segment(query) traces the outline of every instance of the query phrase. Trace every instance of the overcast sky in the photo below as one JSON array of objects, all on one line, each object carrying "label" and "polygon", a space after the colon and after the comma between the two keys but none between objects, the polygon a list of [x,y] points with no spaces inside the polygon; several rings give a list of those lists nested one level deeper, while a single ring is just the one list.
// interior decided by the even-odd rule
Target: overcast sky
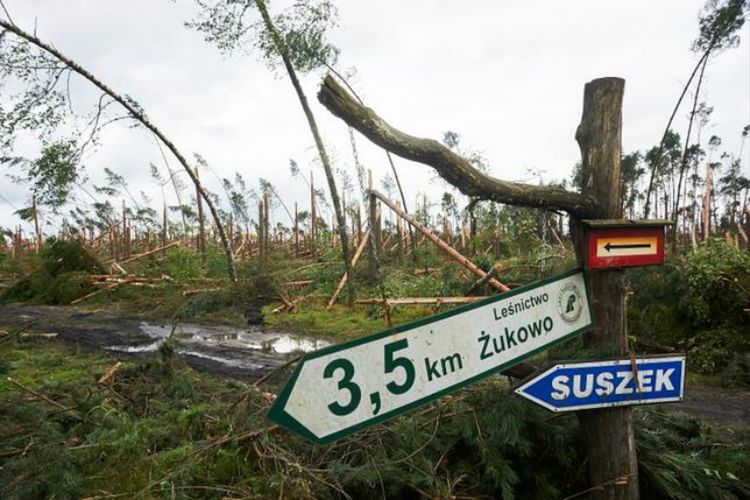
[{"label": "overcast sky", "polygon": [[[493,176],[513,180],[530,179],[528,168],[544,172],[545,181],[566,179],[580,156],[573,134],[581,116],[583,85],[591,79],[606,76],[625,77],[623,150],[627,152],[656,145],[676,100],[698,57],[689,50],[697,32],[697,19],[703,0],[559,1],[489,1],[459,2],[415,0],[348,1],[339,1],[339,26],[331,32],[331,39],[341,50],[340,69],[357,68],[352,83],[365,102],[393,125],[413,135],[440,139],[447,129],[460,133],[463,148],[481,151],[490,163]],[[145,0],[3,0],[16,23],[54,45],[119,92],[130,95],[142,105],[153,122],[186,154],[201,153],[219,177],[233,177],[238,170],[253,188],[260,176],[273,182],[284,199],[306,210],[309,198],[304,182],[289,175],[289,158],[295,159],[305,172],[314,169],[318,186],[324,179],[302,111],[288,79],[269,70],[253,53],[224,58],[197,33],[182,26],[195,12],[191,1]],[[714,107],[711,128],[703,134],[721,136],[727,151],[738,154],[741,129],[750,122],[750,56],[746,24],[740,46],[711,59],[701,98]],[[105,166],[125,176],[133,192],[148,191],[158,209],[162,197],[148,174],[148,164],[164,165],[153,138],[141,129],[113,126],[103,134],[100,148],[85,159],[87,174],[97,183]],[[322,74],[304,76],[303,84],[337,164],[355,176],[346,126],[319,105],[315,96]],[[428,181],[434,176],[430,167],[395,159],[411,206],[418,192],[427,192],[436,202],[444,187]],[[389,169],[384,153],[357,134],[360,159],[371,169],[378,185]],[[29,190],[0,177],[0,194],[17,208],[28,205]],[[97,95],[83,80],[74,80],[75,109],[85,113]],[[0,198],[0,226],[10,227],[16,223],[11,205]],[[201,174],[212,191],[223,193],[212,171]],[[684,135],[688,103],[681,110],[675,128]],[[750,144],[744,150],[743,168],[748,176]],[[276,210],[275,220],[289,223],[283,212]],[[271,3],[273,13],[290,2]]]}]

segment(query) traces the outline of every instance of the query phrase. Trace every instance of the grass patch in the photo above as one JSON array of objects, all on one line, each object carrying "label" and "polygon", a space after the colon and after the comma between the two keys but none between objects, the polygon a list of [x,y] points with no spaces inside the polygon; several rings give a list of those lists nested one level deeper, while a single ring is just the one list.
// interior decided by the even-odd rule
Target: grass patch
[{"label": "grass patch", "polygon": [[[360,337],[387,329],[383,309],[379,306],[357,306],[350,308],[341,304],[334,305],[329,312],[326,308],[327,299],[319,298],[306,301],[299,308],[298,312],[273,314],[272,310],[282,303],[273,303],[264,307],[263,311],[268,329],[279,330],[295,333],[344,340]],[[394,326],[425,317],[434,313],[433,309],[420,306],[414,307],[394,307],[391,317]]]},{"label": "grass patch", "polygon": [[[468,387],[445,399],[329,446],[314,446],[286,431],[260,434],[257,439],[231,439],[268,427],[269,396],[246,385],[193,371],[177,359],[169,343],[154,356],[126,360],[110,386],[97,385],[97,380],[115,361],[114,357],[65,345],[55,340],[25,339],[14,335],[0,339],[0,355],[5,373],[0,382],[0,498],[72,498],[106,495],[146,498],[307,498],[366,497],[376,491],[390,498],[450,497],[557,498],[575,494],[587,488],[580,430],[574,414],[551,418],[549,413],[513,395],[498,377]],[[637,409],[638,445],[643,498],[741,498],[750,493],[742,479],[750,472],[750,433],[711,427],[693,418],[649,408]],[[7,382],[5,375],[72,410],[64,412]],[[343,306],[322,317],[343,322],[349,311]],[[361,317],[364,327],[380,328],[380,318]]]}]

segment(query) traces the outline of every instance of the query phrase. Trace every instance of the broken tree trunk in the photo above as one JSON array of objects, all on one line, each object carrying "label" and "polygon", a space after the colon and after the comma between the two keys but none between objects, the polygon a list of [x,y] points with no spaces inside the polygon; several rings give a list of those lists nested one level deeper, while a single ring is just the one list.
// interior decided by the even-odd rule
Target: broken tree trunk
[{"label": "broken tree trunk", "polygon": [[33,216],[35,231],[36,242],[35,249],[35,253],[39,253],[41,248],[42,240],[42,236],[39,221],[38,210],[35,196],[32,196],[32,206]]},{"label": "broken tree trunk", "polygon": [[[585,87],[582,120],[575,134],[582,154],[582,193],[592,197],[595,201],[600,218],[617,219],[622,218],[620,165],[621,153],[623,78],[603,78],[589,82]],[[596,487],[591,493],[591,498],[605,500],[630,500],[638,498],[638,477],[633,422],[633,411],[630,406],[586,411],[578,414],[586,440],[590,484]],[[592,307],[592,315],[595,320],[592,330],[584,336],[584,343],[588,348],[606,351],[617,357],[626,356],[629,351],[626,328],[625,294],[626,290],[625,275],[622,269],[589,272],[587,278]],[[581,224],[576,220],[573,233],[579,264],[583,264],[586,243]]]},{"label": "broken tree trunk", "polygon": [[295,258],[296,257],[298,258],[300,253],[299,248],[299,236],[298,213],[298,209],[297,202],[295,202],[294,209],[294,224],[293,222]]},{"label": "broken tree trunk", "polygon": [[[354,268],[358,262],[369,240],[370,229],[369,228],[360,242],[352,259],[351,267]],[[333,306],[344,287],[348,279],[348,273],[345,272],[340,280],[336,289],[333,295],[329,301],[326,308],[328,311]]]},{"label": "broken tree trunk", "polygon": [[170,248],[171,248],[180,244],[180,241],[176,241],[167,245],[133,256],[128,259],[122,261],[117,264],[126,264],[142,258],[153,254],[161,251],[165,251]]},{"label": "broken tree trunk", "polygon": [[[480,268],[441,239],[428,228],[417,221],[410,215],[398,209],[395,204],[382,194],[372,189],[371,196],[376,197],[397,214],[423,234],[439,248],[447,254],[453,259],[479,278],[485,278],[487,273]],[[511,289],[494,278],[490,278],[487,283],[496,289],[502,292],[508,291]]]},{"label": "broken tree trunk", "polygon": [[[370,237],[368,239],[369,244],[368,248],[369,260],[369,277],[372,282],[376,282],[379,274],[379,258],[378,251],[380,246],[379,243],[380,233],[378,229],[379,223],[377,215],[377,202],[374,196],[370,195],[368,198],[368,220]],[[368,188],[371,193],[373,188],[372,173],[368,170]]]},{"label": "broken tree trunk", "polygon": [[704,194],[702,218],[703,226],[703,241],[707,241],[710,235],[711,217],[710,218],[711,210],[711,200],[713,183],[712,178],[712,169],[711,162],[707,162],[705,180],[705,190]]},{"label": "broken tree trunk", "polygon": [[168,243],[168,220],[167,207],[166,203],[163,204],[162,231],[162,248],[164,249],[163,256],[166,256],[166,249],[164,248]]},{"label": "broken tree trunk", "polygon": [[108,285],[76,299],[70,302],[70,305],[74,305],[79,303],[92,297],[104,292],[105,291],[113,289],[121,285],[133,282],[132,278],[126,278],[121,281],[115,282]]},{"label": "broken tree trunk", "polygon": [[[196,185],[196,192],[197,208],[199,229],[198,240],[198,250],[200,254],[201,264],[205,267],[206,261],[206,249],[205,226],[202,199],[198,188]],[[198,167],[194,167],[194,172],[197,180],[199,177]],[[231,243],[231,235],[229,240]]]},{"label": "broken tree trunk", "polygon": [[122,223],[123,245],[123,259],[128,259],[130,256],[130,237],[128,229],[127,210],[125,201],[123,199],[122,204]]},{"label": "broken tree trunk", "polygon": [[469,161],[457,155],[435,140],[419,138],[405,133],[391,126],[371,109],[360,104],[329,75],[325,79],[319,90],[318,99],[328,110],[356,129],[375,144],[406,159],[429,165],[435,169],[439,175],[466,195],[514,205],[551,209],[560,209],[582,218],[593,218],[597,216],[596,206],[591,198],[585,195],[550,186],[539,186],[500,180],[489,176],[474,168]]}]

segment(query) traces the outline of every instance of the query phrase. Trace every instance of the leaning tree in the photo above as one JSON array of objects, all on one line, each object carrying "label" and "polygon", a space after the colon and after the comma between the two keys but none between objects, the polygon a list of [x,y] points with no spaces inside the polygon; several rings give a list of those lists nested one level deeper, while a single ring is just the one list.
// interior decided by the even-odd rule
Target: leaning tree
[{"label": "leaning tree", "polygon": [[[79,158],[84,147],[91,143],[103,126],[115,120],[127,119],[134,121],[147,129],[158,139],[159,143],[168,149],[181,165],[194,184],[199,195],[206,203],[212,216],[225,252],[229,276],[233,283],[238,280],[232,250],[219,213],[216,206],[186,158],[169,138],[149,119],[141,106],[129,96],[118,93],[89,71],[50,44],[22,29],[10,20],[0,19],[0,53],[4,61],[0,78],[14,76],[25,82],[31,81],[35,82],[11,111],[0,115],[0,124],[4,133],[3,141],[7,142],[17,129],[22,127],[31,130],[41,127],[43,131],[50,131],[62,123],[61,107],[65,104],[65,94],[55,88],[64,84],[68,75],[75,73],[94,85],[101,93],[98,108],[93,121],[89,136],[80,147],[78,153]],[[103,111],[112,103],[116,103],[126,111],[125,115],[100,124]],[[16,40],[8,40],[8,34],[14,35]],[[36,78],[37,72],[45,74],[40,78]]]}]

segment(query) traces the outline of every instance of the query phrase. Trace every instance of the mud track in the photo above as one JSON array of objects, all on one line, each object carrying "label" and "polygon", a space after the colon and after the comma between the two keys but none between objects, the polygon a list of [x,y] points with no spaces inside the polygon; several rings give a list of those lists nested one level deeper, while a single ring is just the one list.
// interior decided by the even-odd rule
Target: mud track
[{"label": "mud track", "polygon": [[[301,337],[278,332],[263,332],[259,328],[241,329],[231,327],[188,324],[178,324],[173,335],[179,341],[178,356],[193,368],[218,375],[246,380],[253,380],[284,364],[299,353],[316,349],[330,344],[324,340]],[[146,322],[137,318],[126,318],[109,315],[101,312],[93,313],[73,307],[33,306],[24,306],[0,302],[0,329],[40,333],[56,333],[59,340],[91,350],[103,350],[121,358],[151,355],[172,332],[172,325],[168,323]]]}]

